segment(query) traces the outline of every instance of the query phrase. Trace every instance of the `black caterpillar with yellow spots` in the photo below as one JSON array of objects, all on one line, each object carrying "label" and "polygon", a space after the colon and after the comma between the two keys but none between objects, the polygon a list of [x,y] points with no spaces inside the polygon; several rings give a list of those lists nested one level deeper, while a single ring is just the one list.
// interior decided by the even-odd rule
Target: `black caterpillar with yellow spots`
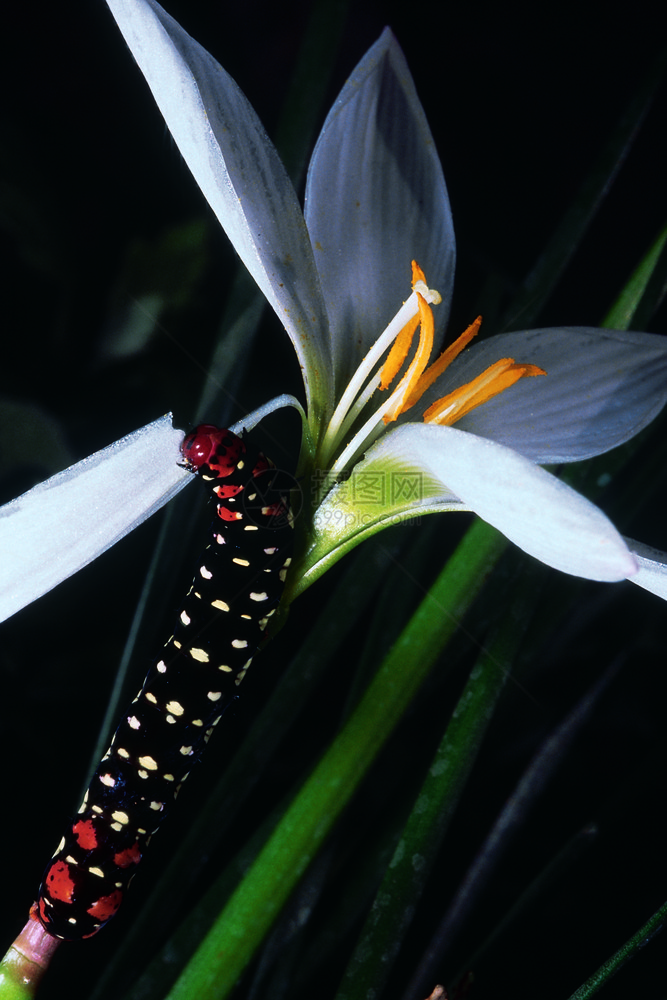
[{"label": "black caterpillar with yellow spots", "polygon": [[164,818],[192,766],[201,753],[223,711],[234,698],[281,597],[291,544],[292,528],[288,499],[275,484],[272,464],[233,433],[203,424],[184,439],[183,452],[186,463],[210,485],[218,503],[212,539],[203,555],[174,631],[115,733],[109,749],[96,770],[78,813],[47,868],[33,912],[51,936],[74,941],[94,935],[117,911],[146,846]]}]

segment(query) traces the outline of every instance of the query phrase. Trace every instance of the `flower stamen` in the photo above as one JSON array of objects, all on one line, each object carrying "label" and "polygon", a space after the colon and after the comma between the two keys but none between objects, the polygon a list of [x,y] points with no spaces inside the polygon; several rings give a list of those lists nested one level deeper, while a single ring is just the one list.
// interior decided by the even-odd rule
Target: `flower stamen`
[{"label": "flower stamen", "polygon": [[533,364],[518,364],[511,358],[505,358],[496,362],[470,382],[458,388],[433,404],[423,413],[424,422],[442,425],[452,425],[472,410],[507,389],[524,376],[547,375],[544,370]]},{"label": "flower stamen", "polygon": [[[372,347],[359,366],[342,395],[328,426],[320,450],[320,461],[325,462],[336,449],[336,443],[341,440],[379,387],[387,387],[398,372],[409,350],[415,330],[421,321],[419,301],[420,295],[426,303],[438,303],[442,300],[440,294],[426,285],[425,276],[419,265],[412,262],[413,288],[412,293]],[[386,408],[393,407],[393,394],[367,424],[380,423]],[[389,355],[379,372],[376,368],[382,356],[389,348]],[[429,359],[422,359],[422,371]],[[393,346],[396,340],[400,340],[400,347]],[[349,445],[344,452],[349,453]],[[361,436],[356,434],[355,441]]]},{"label": "flower stamen", "polygon": [[385,424],[396,420],[398,416],[404,409],[405,401],[414,391],[416,386],[428,363],[433,346],[434,328],[433,314],[428,304],[421,294],[417,291],[417,296],[419,308],[420,338],[416,353],[408,369],[391,397],[391,406],[384,412],[383,419]]},{"label": "flower stamen", "polygon": [[482,322],[482,317],[478,316],[452,344],[442,352],[436,361],[425,370],[416,386],[414,391],[408,398],[405,403],[406,410],[415,404],[445,370],[478,333]]},{"label": "flower stamen", "polygon": [[379,388],[383,390],[387,389],[400,370],[410,349],[415,332],[420,322],[420,314],[416,313],[402,329],[397,336],[381,371]]}]

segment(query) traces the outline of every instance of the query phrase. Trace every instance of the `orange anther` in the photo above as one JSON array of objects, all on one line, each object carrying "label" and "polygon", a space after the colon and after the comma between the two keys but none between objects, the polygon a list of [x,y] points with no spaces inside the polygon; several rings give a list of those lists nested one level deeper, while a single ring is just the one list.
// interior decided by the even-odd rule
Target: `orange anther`
[{"label": "orange anther", "polygon": [[546,375],[545,371],[533,364],[516,364],[513,358],[505,358],[496,362],[474,379],[431,405],[423,414],[425,422],[430,423],[450,425],[456,422],[473,409],[489,400],[514,384],[522,377],[527,376]]}]

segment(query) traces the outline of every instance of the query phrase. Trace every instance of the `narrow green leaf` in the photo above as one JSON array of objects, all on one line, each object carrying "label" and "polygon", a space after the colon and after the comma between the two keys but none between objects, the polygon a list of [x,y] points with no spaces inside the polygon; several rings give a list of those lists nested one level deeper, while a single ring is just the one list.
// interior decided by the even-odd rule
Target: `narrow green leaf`
[{"label": "narrow green leaf", "polygon": [[[492,873],[498,866],[503,855],[548,787],[550,781],[562,764],[564,758],[621,665],[621,660],[612,663],[601,678],[582,696],[563,720],[542,744],[526,769],[498,816],[436,930],[425,948],[407,992],[407,996],[419,996],[443,965],[446,956],[452,949],[454,941],[473,911]],[[462,972],[454,976],[455,983],[462,979]]]},{"label": "narrow green leaf", "polygon": [[623,965],[637,954],[639,950],[648,944],[652,937],[661,931],[667,918],[667,902],[665,902],[653,915],[613,956],[600,966],[592,976],[570,996],[567,1000],[587,1000],[595,994]]},{"label": "narrow green leaf", "polygon": [[657,237],[602,321],[601,326],[617,330],[642,329],[647,325],[650,317],[660,304],[667,290],[667,224]]},{"label": "narrow green leaf", "polygon": [[[341,984],[335,1000],[365,1000],[370,995],[379,996],[392,971],[393,963],[408,929],[464,786],[474,762],[540,591],[535,585],[532,572],[528,571],[524,575],[513,600],[509,604],[494,637],[484,643],[484,649],[473,668],[416,799],[414,807],[392,858]],[[495,591],[506,590],[507,580],[497,574],[494,579]]]}]

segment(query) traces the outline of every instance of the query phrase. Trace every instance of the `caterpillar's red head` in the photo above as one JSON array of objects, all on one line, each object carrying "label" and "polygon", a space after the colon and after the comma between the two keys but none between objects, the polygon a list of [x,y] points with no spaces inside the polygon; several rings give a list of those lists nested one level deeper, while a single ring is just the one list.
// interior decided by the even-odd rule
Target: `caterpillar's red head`
[{"label": "caterpillar's red head", "polygon": [[185,437],[182,446],[182,452],[187,464],[191,469],[211,478],[226,478],[234,472],[246,451],[243,441],[231,431],[208,424],[204,424],[197,427]]}]

